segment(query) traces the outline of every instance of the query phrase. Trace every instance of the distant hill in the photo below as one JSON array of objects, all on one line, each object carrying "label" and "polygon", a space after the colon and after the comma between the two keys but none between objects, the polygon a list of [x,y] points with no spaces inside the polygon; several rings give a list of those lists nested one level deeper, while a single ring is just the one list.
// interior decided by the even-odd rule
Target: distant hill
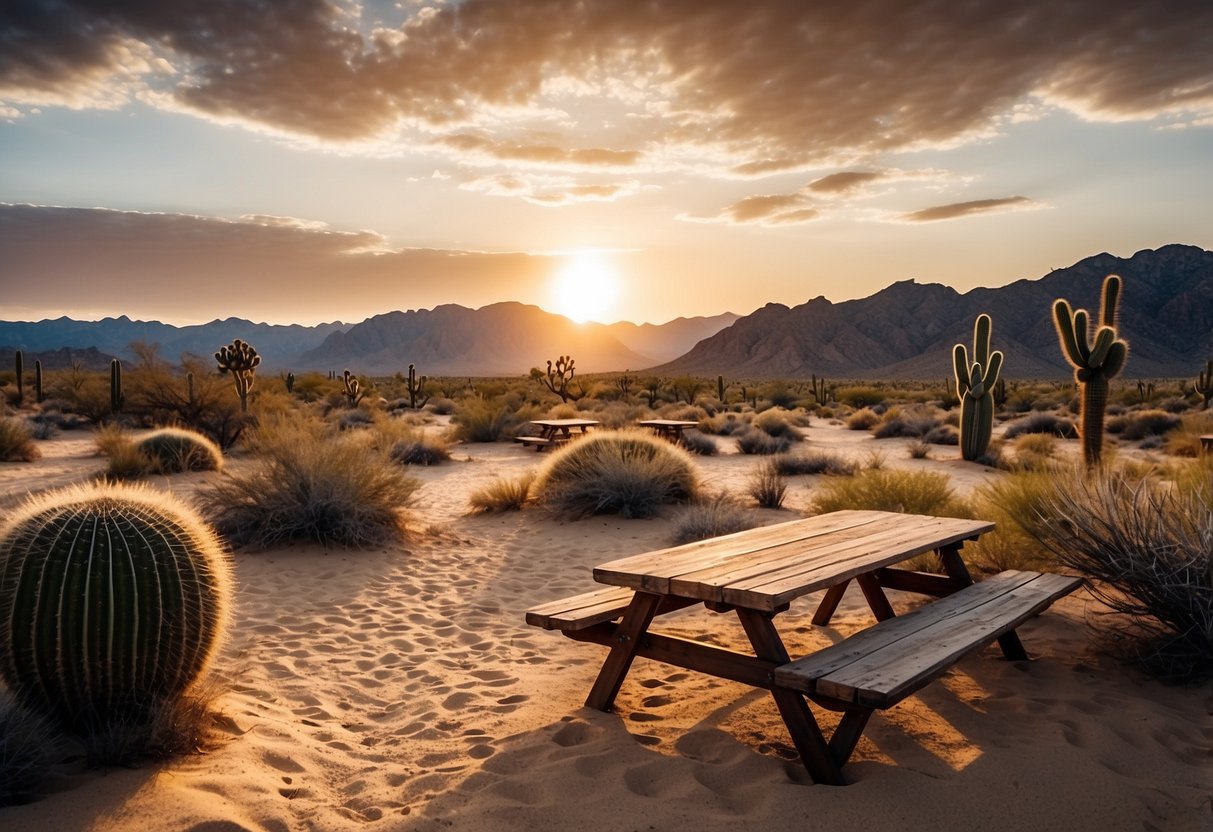
[{"label": "distant hill", "polygon": [[971,341],[973,321],[981,311],[993,317],[993,346],[1005,351],[1008,377],[1059,377],[1071,375],[1060,354],[1050,311],[1055,298],[1065,297],[1075,306],[1097,312],[1102,278],[1113,272],[1125,279],[1119,327],[1131,346],[1125,377],[1190,376],[1213,352],[1213,253],[1193,246],[1169,245],[1156,250],[1144,250],[1127,259],[1102,253],[1035,280],[1023,280],[995,289],[981,288],[962,294],[946,286],[902,280],[865,299],[834,304],[821,296],[794,308],[771,303],[698,344],[684,356],[652,369],[652,373],[709,375],[724,374],[749,378],[804,377],[814,374],[845,378],[927,379],[951,375],[950,352],[954,343]]},{"label": "distant hill", "polygon": [[300,325],[274,325],[235,318],[216,320],[206,324],[179,327],[155,321],[136,321],[123,316],[97,321],[80,321],[65,317],[35,322],[0,322],[0,349],[20,349],[33,352],[67,349],[82,350],[91,348],[126,359],[134,357],[129,348],[134,341],[159,344],[161,357],[175,361],[183,352],[207,356],[236,338],[241,338],[255,346],[267,367],[283,367],[303,352],[319,345],[328,334],[350,327],[340,322],[327,323],[309,327]]},{"label": "distant hill", "polygon": [[646,324],[639,325],[629,322],[619,322],[608,325],[608,329],[627,347],[646,358],[649,365],[672,360],[684,354],[700,341],[713,335],[735,322],[740,316],[733,313],[725,313],[714,316],[686,318],[681,317],[660,325]]},{"label": "distant hill", "polygon": [[[35,361],[41,361],[44,371],[70,369],[74,366],[91,371],[104,370],[108,371],[112,360],[115,356],[101,352],[95,348],[75,349],[65,347],[57,350],[37,352],[23,351],[23,363],[24,371],[32,376]],[[9,369],[14,368],[15,348],[0,348],[0,368]]]},{"label": "distant hill", "polygon": [[506,301],[474,310],[454,304],[438,306],[432,310],[400,311],[374,316],[344,332],[332,332],[321,345],[300,357],[300,366],[316,369],[350,367],[364,373],[385,374],[402,370],[411,362],[430,375],[458,375],[485,376],[522,374],[563,354],[572,354],[581,374],[638,368],[655,362],[626,347],[605,324],[578,324],[534,306]]}]

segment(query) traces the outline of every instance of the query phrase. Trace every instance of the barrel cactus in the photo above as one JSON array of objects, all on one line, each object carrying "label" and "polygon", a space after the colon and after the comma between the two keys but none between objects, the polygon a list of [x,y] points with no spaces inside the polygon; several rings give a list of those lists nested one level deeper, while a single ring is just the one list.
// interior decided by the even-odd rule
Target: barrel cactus
[{"label": "barrel cactus", "polygon": [[1062,351],[1074,367],[1076,380],[1081,392],[1080,433],[1084,463],[1088,466],[1098,465],[1101,458],[1105,416],[1110,380],[1122,370],[1128,355],[1128,343],[1119,337],[1116,323],[1118,303],[1122,284],[1119,275],[1108,275],[1103,284],[1099,323],[1092,340],[1089,332],[1090,324],[1088,312],[1084,309],[1072,310],[1066,299],[1057,299],[1053,308],[1055,325]]},{"label": "barrel cactus", "polygon": [[230,558],[209,527],[176,499],[143,487],[103,483],[69,487],[30,498],[0,525],[0,676],[23,705],[53,717],[69,729],[87,734],[113,724],[145,722],[157,706],[185,694],[208,668],[222,640],[230,610],[233,587]]},{"label": "barrel cactus", "polygon": [[986,452],[992,436],[994,409],[994,387],[998,382],[1003,360],[1002,351],[990,351],[990,344],[992,324],[990,316],[983,313],[977,317],[974,328],[973,359],[971,364],[964,344],[955,344],[953,355],[957,394],[961,401],[960,442],[963,460],[976,461]]}]

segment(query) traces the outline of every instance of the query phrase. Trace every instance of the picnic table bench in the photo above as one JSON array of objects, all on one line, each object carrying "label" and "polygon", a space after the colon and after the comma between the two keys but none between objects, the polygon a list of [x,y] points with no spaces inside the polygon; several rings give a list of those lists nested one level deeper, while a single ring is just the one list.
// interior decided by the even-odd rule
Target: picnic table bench
[{"label": "picnic table bench", "polygon": [[[609,711],[635,657],[640,656],[769,690],[806,768],[817,783],[843,784],[842,769],[874,711],[891,707],[942,674],[963,657],[997,640],[1007,659],[1027,659],[1015,628],[1082,584],[1080,578],[1009,570],[975,585],[958,552],[964,543],[993,528],[990,522],[873,511],[841,511],[619,559],[594,568],[594,579],[611,586],[535,607],[526,614],[528,624],[558,631],[573,639],[606,645],[610,650],[585,703]],[[852,580],[859,586],[878,623],[832,646],[793,661],[775,626],[776,617],[800,596],[825,589],[812,623],[827,625]],[[700,603],[713,612],[737,614],[753,651],[744,653],[649,630],[655,617]],[[887,587],[939,598],[905,615],[896,615],[885,593]],[[893,565],[930,551],[937,552],[943,571],[939,574],[899,569]],[[807,702],[843,714],[828,742]]]},{"label": "picnic table bench", "polygon": [[582,419],[553,419],[549,420],[532,420],[529,424],[538,427],[537,435],[530,435],[515,437],[514,441],[520,443],[525,447],[534,446],[539,452],[549,447],[562,445],[578,435],[584,434],[591,427],[599,425],[597,420]]},{"label": "picnic table bench", "polygon": [[654,431],[657,436],[662,437],[678,443],[686,429],[697,427],[698,423],[693,421],[664,419],[650,419],[637,422],[640,426],[647,427]]}]

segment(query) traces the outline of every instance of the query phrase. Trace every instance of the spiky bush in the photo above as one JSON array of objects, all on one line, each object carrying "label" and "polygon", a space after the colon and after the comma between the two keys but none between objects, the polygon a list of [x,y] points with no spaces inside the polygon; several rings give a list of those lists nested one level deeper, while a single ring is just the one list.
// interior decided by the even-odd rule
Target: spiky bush
[{"label": "spiky bush", "polygon": [[779,471],[778,466],[770,458],[760,463],[752,473],[747,484],[747,490],[750,495],[760,507],[776,509],[781,507],[786,496],[788,486],[786,481]]},{"label": "spiky bush", "polygon": [[1077,430],[1073,422],[1069,419],[1045,412],[1033,412],[1009,423],[1003,435],[1007,439],[1012,439],[1027,433],[1038,433],[1049,434],[1062,438],[1077,438]]},{"label": "spiky bush", "polygon": [[786,410],[774,408],[756,415],[752,423],[753,427],[773,437],[784,438],[794,441],[801,439],[801,434],[792,423],[794,417]]},{"label": "spiky bush", "polygon": [[466,442],[494,442],[512,435],[530,416],[522,412],[513,402],[502,400],[489,400],[477,397],[466,399],[453,416],[454,438]]},{"label": "spiky bush", "polygon": [[1163,410],[1153,409],[1127,413],[1108,420],[1106,427],[1107,432],[1120,435],[1124,439],[1130,441],[1138,441],[1150,436],[1162,436],[1181,425],[1181,417]]},{"label": "spiky bush", "polygon": [[835,398],[838,402],[856,408],[867,408],[881,403],[887,399],[886,391],[870,386],[851,386],[838,389],[835,393]]},{"label": "spiky bush", "polygon": [[750,422],[746,415],[731,413],[720,413],[710,418],[700,419],[696,429],[703,434],[729,436],[746,429]]},{"label": "spiky bush", "polygon": [[162,428],[145,435],[135,443],[137,448],[151,460],[153,473],[168,474],[189,471],[217,471],[223,467],[223,456],[217,444],[199,432],[178,428]]},{"label": "spiky bush", "polygon": [[675,520],[672,536],[673,544],[678,545],[739,532],[754,527],[756,523],[755,516],[729,495],[722,493],[708,499],[694,501],[682,510]]},{"label": "spiky bush", "polygon": [[704,435],[695,431],[694,433],[684,433],[680,439],[680,445],[688,451],[694,454],[702,456],[713,456],[717,454],[719,449],[714,439],[710,436]]},{"label": "spiky bush", "polygon": [[813,497],[812,508],[816,514],[845,509],[861,509],[880,510],[914,514],[965,517],[970,515],[969,508],[954,494],[946,474],[922,471],[887,470],[882,468],[865,470],[850,478],[831,478],[823,481]]},{"label": "spiky bush", "polygon": [[530,498],[533,474],[529,473],[515,479],[499,478],[485,486],[474,491],[469,496],[469,505],[474,512],[491,513],[522,510]]},{"label": "spiky bush", "polygon": [[1055,463],[1056,447],[1057,442],[1056,437],[1051,434],[1036,434],[1030,433],[1018,436],[1014,442],[1014,460],[1013,469],[1023,471],[1039,471],[1046,470]]},{"label": "spiky bush", "polygon": [[907,442],[906,446],[909,457],[913,459],[925,459],[929,458],[931,448],[931,444],[921,439]]},{"label": "spiky bush", "polygon": [[1199,457],[1202,451],[1200,436],[1213,434],[1213,411],[1202,411],[1204,412],[1186,414],[1181,417],[1181,423],[1179,427],[1166,435],[1166,451],[1170,454],[1183,457]]},{"label": "spiky bush", "polygon": [[361,434],[326,435],[323,425],[299,420],[267,420],[255,433],[252,443],[254,466],[235,475],[227,475],[201,490],[199,500],[220,531],[235,544],[266,548],[292,540],[308,540],[356,548],[374,547],[400,537],[405,529],[402,513],[420,484]]},{"label": "spiky bush", "polygon": [[934,409],[915,406],[913,407],[894,407],[887,411],[873,430],[874,437],[878,439],[889,438],[920,438],[944,425],[942,414]]},{"label": "spiky bush", "polygon": [[652,517],[663,504],[689,500],[697,494],[698,484],[693,460],[687,452],[667,441],[645,433],[630,431],[605,431],[592,434],[567,444],[554,452],[539,471],[533,486],[533,492],[538,499],[563,514],[576,517],[605,513],[616,513],[626,518]]},{"label": "spiky bush", "polygon": [[149,456],[140,449],[130,435],[118,423],[112,423],[99,429],[93,442],[99,455],[106,457],[107,461],[106,475],[111,478],[121,480],[143,477],[151,472],[153,464]]},{"label": "spiky bush", "polygon": [[784,453],[791,447],[793,440],[787,436],[773,436],[756,428],[748,427],[747,429],[735,434],[738,449],[741,453],[751,455],[766,455]]},{"label": "spiky bush", "polygon": [[20,706],[6,691],[0,690],[0,807],[30,802],[38,798],[45,790],[53,763],[52,750],[58,736],[50,723],[38,714]]},{"label": "spiky bush", "polygon": [[869,430],[881,422],[881,416],[871,409],[866,407],[852,414],[846,420],[846,425],[849,430]]},{"label": "spiky bush", "polygon": [[1034,535],[1059,562],[1091,578],[1091,591],[1122,618],[1133,638],[1130,642],[1132,654],[1152,672],[1171,681],[1213,677],[1213,475],[1213,466],[1203,464],[1190,479],[1180,478],[1171,489],[1150,480],[1141,481],[1107,469],[1052,478],[1052,488],[1044,498]]},{"label": "spiky bush", "polygon": [[28,424],[24,419],[17,417],[0,417],[0,462],[30,462],[41,457],[41,452],[33,441],[33,434]]},{"label": "spiky bush", "polygon": [[1056,570],[1056,561],[1036,540],[1045,499],[1052,489],[1053,466],[1048,470],[1023,466],[1006,476],[980,486],[973,494],[970,501],[973,515],[995,523],[995,529],[965,547],[966,562],[979,571],[993,573],[1008,569],[1045,571]]},{"label": "spiky bush", "polygon": [[822,451],[798,451],[793,453],[778,454],[772,458],[779,473],[785,476],[824,474],[834,476],[848,476],[854,474],[858,467],[854,462],[837,455]]},{"label": "spiky bush", "polygon": [[415,427],[413,422],[407,419],[382,417],[376,420],[373,441],[375,446],[385,451],[391,459],[403,465],[417,465],[428,466],[442,463],[450,460],[449,442],[445,435],[430,433]]},{"label": "spiky bush", "polygon": [[208,670],[227,625],[233,591],[230,560],[212,531],[196,514],[170,496],[141,487],[104,483],[49,491],[25,501],[0,527],[0,674],[20,703],[87,737],[103,735],[117,724],[133,729],[146,727],[156,710],[183,697]]}]

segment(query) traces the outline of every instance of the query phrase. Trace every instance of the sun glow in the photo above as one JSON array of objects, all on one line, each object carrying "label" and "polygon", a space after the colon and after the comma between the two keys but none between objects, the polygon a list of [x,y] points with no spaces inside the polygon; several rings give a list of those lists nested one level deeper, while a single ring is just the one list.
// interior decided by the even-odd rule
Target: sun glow
[{"label": "sun glow", "polygon": [[620,281],[615,269],[598,254],[589,252],[573,255],[553,278],[551,302],[552,311],[580,323],[592,320],[608,323],[612,319],[620,289]]}]

